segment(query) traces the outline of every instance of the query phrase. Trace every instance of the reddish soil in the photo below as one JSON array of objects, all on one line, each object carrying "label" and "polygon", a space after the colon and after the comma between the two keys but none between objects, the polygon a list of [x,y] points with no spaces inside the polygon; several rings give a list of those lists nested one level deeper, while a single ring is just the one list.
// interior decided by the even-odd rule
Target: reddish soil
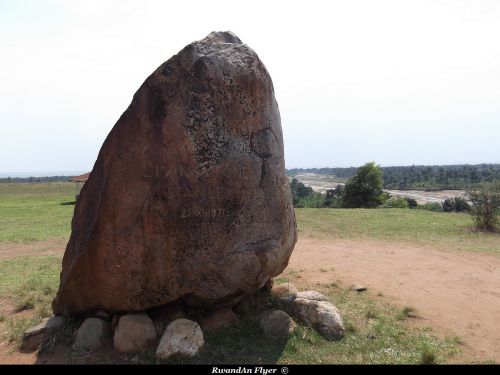
[{"label": "reddish soil", "polygon": [[384,300],[399,306],[410,306],[416,309],[419,323],[432,327],[439,336],[458,336],[462,341],[464,354],[460,360],[469,361],[491,361],[500,362],[500,332],[498,319],[500,315],[500,257],[488,254],[459,252],[455,250],[440,250],[430,247],[419,247],[398,243],[370,242],[332,239],[328,240],[303,237],[298,241],[287,271],[300,271],[299,287],[328,284],[336,280],[346,287],[353,284],[363,284],[376,299],[380,291]]},{"label": "reddish soil", "polygon": [[[463,353],[458,360],[466,362],[483,361],[500,362],[500,332],[498,320],[500,316],[500,257],[488,254],[459,252],[452,249],[447,250],[396,243],[387,243],[357,240],[320,239],[303,236],[297,244],[286,272],[297,271],[301,277],[295,281],[301,289],[334,282],[338,282],[345,286],[353,284],[364,284],[372,296],[400,306],[410,306],[416,309],[417,318],[414,323],[431,326],[439,336],[459,336],[463,342]],[[24,255],[63,254],[65,246],[65,240],[52,240],[32,244],[0,246],[0,259]],[[0,363],[30,363],[41,362],[34,353],[20,353],[4,340],[0,344]],[[14,314],[8,301],[0,300],[0,313],[7,315]],[[4,323],[0,323],[0,331],[3,327]]]},{"label": "reddish soil", "polygon": [[63,237],[61,238],[53,239],[42,241],[24,243],[0,244],[0,259],[4,259],[17,257],[31,255],[39,256],[48,255],[60,255],[64,253],[68,239]]}]

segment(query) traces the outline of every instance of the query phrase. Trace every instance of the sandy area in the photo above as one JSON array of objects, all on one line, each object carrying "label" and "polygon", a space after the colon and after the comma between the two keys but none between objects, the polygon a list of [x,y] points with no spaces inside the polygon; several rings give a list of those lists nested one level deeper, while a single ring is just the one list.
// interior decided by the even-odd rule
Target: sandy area
[{"label": "sandy area", "polygon": [[419,323],[433,327],[441,336],[459,336],[464,342],[464,360],[474,360],[500,362],[500,324],[498,320],[500,316],[500,257],[488,254],[459,252],[452,250],[439,250],[428,247],[417,247],[405,244],[343,240],[322,240],[304,237],[299,240],[290,261],[289,270],[300,271],[302,283],[311,286],[339,281],[343,285],[364,284],[374,297],[381,291],[386,301],[402,306],[410,306],[416,309]]},{"label": "sandy area", "polygon": [[[401,196],[415,199],[418,204],[433,203],[440,203],[448,198],[453,198],[457,196],[465,199],[465,191],[461,190],[446,190],[434,191],[412,190],[385,190],[393,196]],[[305,173],[294,176],[296,178],[305,185],[312,188],[314,191],[324,193],[329,189],[333,189],[338,185],[343,185],[343,183],[334,182],[335,178],[331,176],[322,174]]]}]

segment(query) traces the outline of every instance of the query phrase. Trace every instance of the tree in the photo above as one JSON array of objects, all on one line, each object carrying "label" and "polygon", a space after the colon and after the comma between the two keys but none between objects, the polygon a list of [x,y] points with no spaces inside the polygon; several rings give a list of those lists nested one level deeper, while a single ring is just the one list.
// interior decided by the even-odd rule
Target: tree
[{"label": "tree", "polygon": [[342,207],[343,205],[344,186],[339,184],[334,189],[330,189],[326,191],[326,194],[324,202],[324,207],[337,208]]},{"label": "tree", "polygon": [[379,166],[372,162],[371,162],[364,165],[358,169],[355,175],[351,177],[345,185],[345,189],[343,197],[343,206],[349,208],[374,208],[380,206],[385,202],[386,196],[382,189],[383,185],[382,172]]},{"label": "tree", "polygon": [[294,207],[302,207],[304,206],[300,203],[304,200],[303,199],[313,195],[313,189],[310,187],[305,186],[302,182],[299,181],[295,178],[293,178],[290,185],[291,186],[292,196],[293,203]]},{"label": "tree", "polygon": [[484,184],[474,190],[470,190],[466,193],[472,205],[470,212],[475,223],[477,230],[494,231],[498,221],[497,217],[500,210],[500,182],[493,183]]}]

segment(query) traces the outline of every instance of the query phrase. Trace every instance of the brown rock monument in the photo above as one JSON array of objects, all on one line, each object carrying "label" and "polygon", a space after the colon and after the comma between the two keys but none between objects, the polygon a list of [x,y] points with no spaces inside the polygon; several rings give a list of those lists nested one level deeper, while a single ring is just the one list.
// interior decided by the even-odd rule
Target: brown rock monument
[{"label": "brown rock monument", "polygon": [[271,78],[256,53],[230,32],[214,32],[203,40],[191,43],[153,72],[134,95],[132,102],[110,132],[101,149],[89,178],[82,190],[72,219],[72,233],[65,252],[59,290],[53,304],[54,312],[76,314],[102,309],[112,312],[143,310],[181,299],[189,305],[209,309],[231,306],[260,288],[271,278],[281,273],[286,266],[296,241],[296,225],[288,179],[285,174],[282,128]]}]

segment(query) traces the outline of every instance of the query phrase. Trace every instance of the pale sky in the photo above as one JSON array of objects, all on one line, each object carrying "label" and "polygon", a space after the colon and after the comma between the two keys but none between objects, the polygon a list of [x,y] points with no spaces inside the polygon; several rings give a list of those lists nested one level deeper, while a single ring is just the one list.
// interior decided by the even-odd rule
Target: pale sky
[{"label": "pale sky", "polygon": [[131,100],[133,95],[150,73],[190,42],[201,39],[214,30],[230,30],[257,52],[273,79],[276,97],[279,104],[284,135],[286,167],[357,166],[372,160],[382,165],[500,163],[500,0],[426,0],[261,1],[214,1],[38,0],[0,0],[0,172],[86,171],[92,168],[103,141]]}]

